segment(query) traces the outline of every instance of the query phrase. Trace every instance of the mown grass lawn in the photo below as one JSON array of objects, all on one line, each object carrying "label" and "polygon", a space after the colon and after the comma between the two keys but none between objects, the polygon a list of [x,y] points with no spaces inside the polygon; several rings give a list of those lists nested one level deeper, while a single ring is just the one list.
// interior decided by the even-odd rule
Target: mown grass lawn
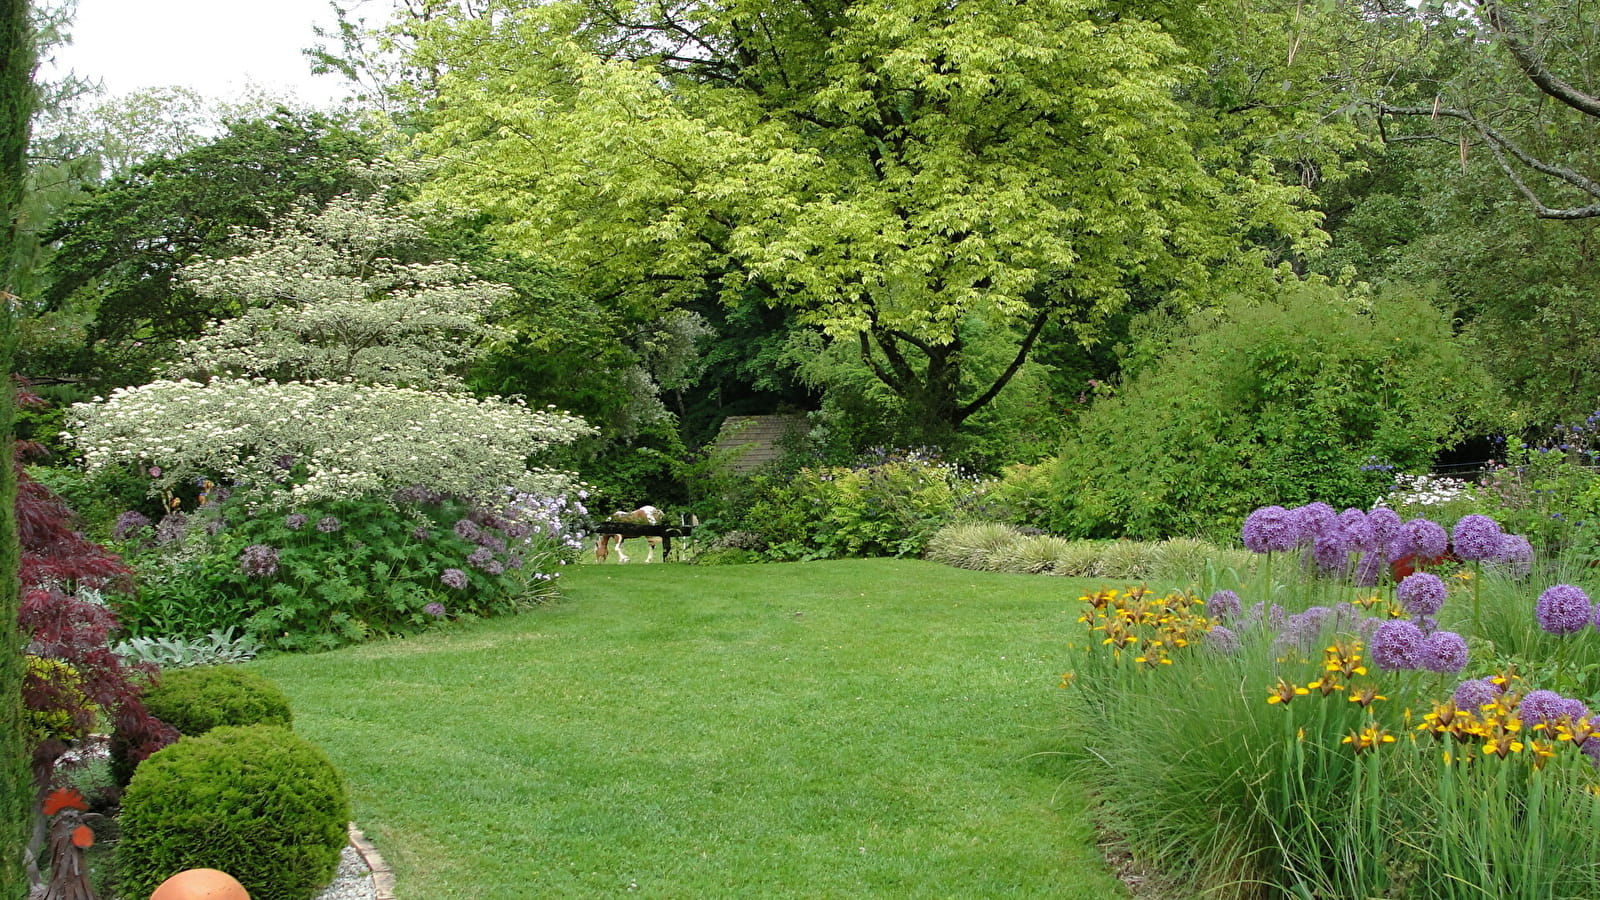
[{"label": "mown grass lawn", "polygon": [[355,817],[396,871],[401,900],[486,900],[624,895],[679,898],[968,897],[1118,898],[1128,894],[1100,863],[1080,788],[1055,753],[1064,743],[1065,703],[1057,687],[1082,581],[967,572],[920,561],[863,560],[762,566],[587,565],[568,570],[563,601],[519,616],[467,624],[409,640],[377,643],[328,654],[276,657],[252,665],[281,684],[294,702],[296,730],[322,746],[349,781]]}]

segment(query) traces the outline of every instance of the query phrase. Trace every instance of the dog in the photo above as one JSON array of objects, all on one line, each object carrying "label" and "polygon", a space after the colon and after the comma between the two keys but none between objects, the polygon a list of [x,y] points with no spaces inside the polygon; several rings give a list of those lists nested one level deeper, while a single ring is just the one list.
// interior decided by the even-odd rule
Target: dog
[{"label": "dog", "polygon": [[[618,511],[609,516],[607,521],[621,523],[645,525],[659,525],[663,520],[663,515],[659,509],[647,505],[630,512]],[[617,534],[599,533],[596,545],[596,559],[600,562],[606,561],[611,547],[615,546],[619,564],[630,562],[630,558],[623,551],[623,536]],[[655,548],[661,544],[661,538],[657,536],[646,536],[648,550],[645,562],[649,564],[653,559]]]}]

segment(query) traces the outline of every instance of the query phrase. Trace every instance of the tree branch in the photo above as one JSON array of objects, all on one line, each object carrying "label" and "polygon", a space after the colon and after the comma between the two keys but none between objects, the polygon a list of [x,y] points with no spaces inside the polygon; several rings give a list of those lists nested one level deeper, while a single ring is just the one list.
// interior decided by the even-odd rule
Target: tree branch
[{"label": "tree branch", "polygon": [[1047,306],[1036,315],[1019,347],[1018,351],[1011,363],[981,396],[957,409],[955,425],[959,426],[967,418],[992,401],[1017,373],[1031,352],[1032,347],[1038,338],[1054,310]]},{"label": "tree branch", "polygon": [[1486,22],[1499,37],[1521,71],[1545,94],[1590,117],[1600,118],[1600,99],[1583,92],[1551,73],[1538,53],[1513,32],[1498,0],[1476,0]]}]

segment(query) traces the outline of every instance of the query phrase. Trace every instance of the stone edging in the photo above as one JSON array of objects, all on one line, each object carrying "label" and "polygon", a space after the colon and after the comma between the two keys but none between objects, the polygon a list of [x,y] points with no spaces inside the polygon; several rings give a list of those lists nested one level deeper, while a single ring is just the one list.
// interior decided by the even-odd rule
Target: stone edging
[{"label": "stone edging", "polygon": [[373,845],[366,838],[353,822],[348,825],[350,843],[356,850],[372,873],[376,892],[374,900],[395,900],[394,891],[394,875]]}]

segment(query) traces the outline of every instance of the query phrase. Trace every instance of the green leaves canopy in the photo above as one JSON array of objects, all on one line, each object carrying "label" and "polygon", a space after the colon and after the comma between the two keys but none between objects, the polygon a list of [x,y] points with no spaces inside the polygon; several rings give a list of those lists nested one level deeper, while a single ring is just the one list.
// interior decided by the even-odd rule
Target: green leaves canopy
[{"label": "green leaves canopy", "polygon": [[443,165],[433,195],[486,212],[506,246],[555,258],[596,297],[648,311],[712,294],[727,302],[752,294],[799,311],[801,323],[856,344],[878,378],[932,420],[954,428],[993,398],[1017,367],[976,385],[963,381],[962,330],[974,321],[1017,328],[1017,366],[1049,318],[1069,320],[1086,339],[1101,320],[1127,302],[1133,282],[1165,292],[1192,293],[1265,278],[1267,269],[1237,239],[1250,228],[1302,236],[1311,222],[1293,208],[1298,191],[1199,163],[1189,141],[1189,115],[1174,96],[1181,80],[1197,75],[1186,49],[1154,22],[1075,0],[862,3],[737,0],[723,3],[496,3],[488,14],[436,22],[420,51],[447,70],[425,149]]}]

